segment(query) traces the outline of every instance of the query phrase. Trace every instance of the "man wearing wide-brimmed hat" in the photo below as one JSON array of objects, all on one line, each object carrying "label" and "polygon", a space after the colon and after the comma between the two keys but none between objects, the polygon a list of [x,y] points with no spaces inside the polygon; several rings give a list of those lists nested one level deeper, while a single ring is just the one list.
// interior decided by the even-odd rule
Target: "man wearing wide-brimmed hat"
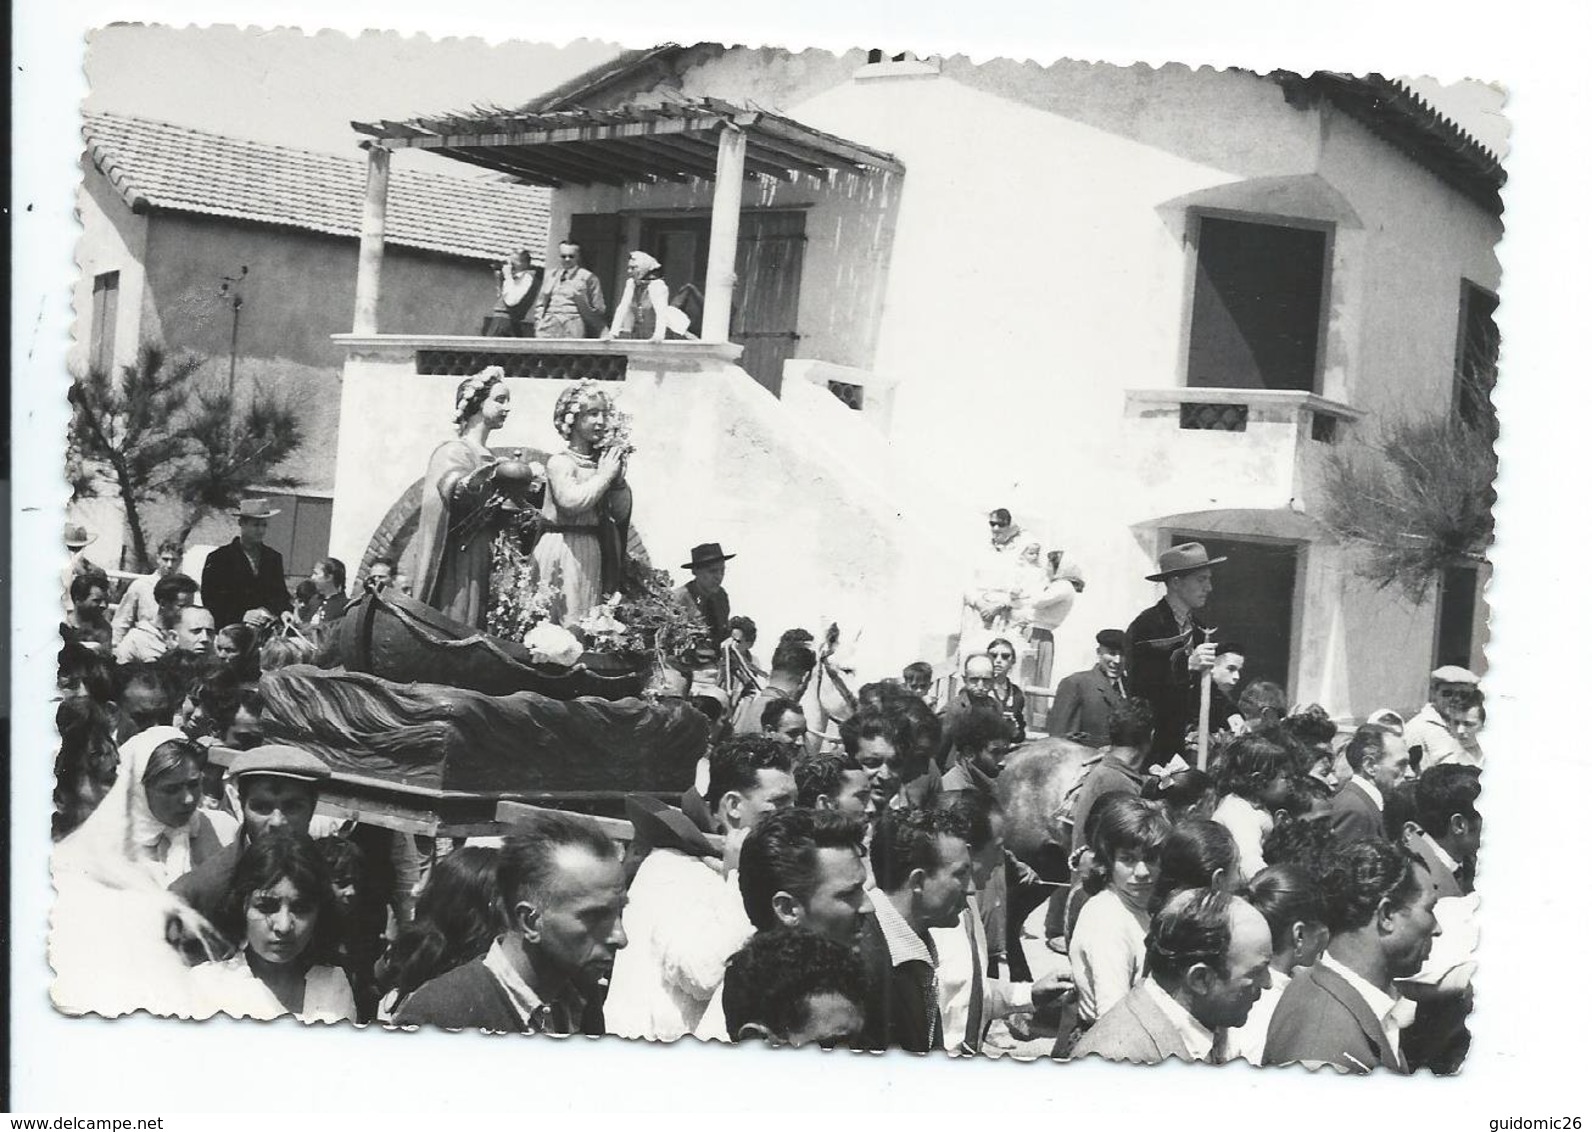
[{"label": "man wearing wide-brimmed hat", "polygon": [[717,542],[697,545],[692,549],[691,560],[680,567],[693,573],[692,580],[674,589],[673,595],[682,608],[701,618],[708,630],[715,653],[729,637],[730,603],[722,584],[725,573],[725,563],[737,555],[725,553]]},{"label": "man wearing wide-brimmed hat", "polygon": [[1203,544],[1191,542],[1174,546],[1159,556],[1159,570],[1146,579],[1164,584],[1166,593],[1162,600],[1133,619],[1126,633],[1127,681],[1129,694],[1147,699],[1154,709],[1155,731],[1150,757],[1152,766],[1181,751],[1187,731],[1197,718],[1197,682],[1199,674],[1215,665],[1215,644],[1207,642],[1206,626],[1195,614],[1205,606],[1213,587],[1211,567],[1227,559],[1210,557]]},{"label": "man wearing wide-brimmed hat", "polygon": [[284,563],[280,553],[264,544],[268,518],[280,513],[264,499],[245,499],[231,512],[238,521],[240,533],[232,542],[213,551],[206,559],[201,578],[202,603],[213,613],[218,628],[241,622],[258,629],[289,609],[291,602],[285,583]]}]

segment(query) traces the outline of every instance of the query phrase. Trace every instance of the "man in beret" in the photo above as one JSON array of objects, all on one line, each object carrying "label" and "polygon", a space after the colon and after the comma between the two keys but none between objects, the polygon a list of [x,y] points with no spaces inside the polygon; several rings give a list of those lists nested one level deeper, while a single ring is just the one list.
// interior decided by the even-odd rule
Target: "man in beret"
[{"label": "man in beret", "polygon": [[214,920],[220,911],[235,869],[249,843],[273,831],[282,828],[307,835],[323,783],[331,776],[326,764],[310,753],[286,745],[270,744],[242,753],[233,762],[228,776],[236,783],[241,809],[242,826],[234,843],[173,883],[170,889],[208,919]]},{"label": "man in beret", "polygon": [[1051,737],[1069,739],[1093,747],[1103,747],[1109,743],[1109,718],[1126,697],[1123,679],[1125,633],[1118,629],[1104,629],[1096,634],[1096,663],[1091,668],[1068,676],[1058,684],[1046,724],[1046,731]]},{"label": "man in beret", "polygon": [[1196,615],[1206,604],[1213,589],[1212,567],[1227,560],[1223,557],[1211,558],[1203,544],[1192,542],[1176,545],[1159,556],[1159,570],[1146,579],[1166,586],[1163,599],[1134,619],[1126,632],[1127,692],[1149,701],[1156,716],[1150,763],[1159,765],[1183,750],[1187,732],[1198,717],[1196,686],[1201,674],[1215,665],[1216,645],[1208,641],[1209,629]]}]

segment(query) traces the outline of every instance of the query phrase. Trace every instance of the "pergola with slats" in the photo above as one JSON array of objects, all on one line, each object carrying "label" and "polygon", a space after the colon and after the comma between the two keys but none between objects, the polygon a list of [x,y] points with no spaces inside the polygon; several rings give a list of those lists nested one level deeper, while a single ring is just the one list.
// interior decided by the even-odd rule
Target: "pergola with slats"
[{"label": "pergola with slats", "polygon": [[892,155],[815,129],[769,111],[706,97],[651,105],[629,105],[610,110],[580,109],[538,113],[486,110],[471,114],[416,118],[403,122],[351,123],[356,131],[368,136],[369,171],[355,314],[355,333],[376,333],[375,315],[384,227],[387,168],[393,149],[422,149],[543,186],[680,182],[701,179],[715,180],[703,320],[703,341],[727,342],[742,181],[755,176],[794,180],[801,176],[827,177],[833,172],[903,172],[903,166]]}]

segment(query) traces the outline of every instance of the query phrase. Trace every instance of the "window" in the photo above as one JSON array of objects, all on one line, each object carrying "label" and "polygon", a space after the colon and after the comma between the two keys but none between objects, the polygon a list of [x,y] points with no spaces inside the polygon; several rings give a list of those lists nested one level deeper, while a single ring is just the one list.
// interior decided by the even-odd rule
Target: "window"
[{"label": "window", "polygon": [[1197,256],[1189,341],[1187,386],[1316,391],[1328,256],[1327,230],[1241,221],[1200,215],[1197,226]]},{"label": "window", "polygon": [[113,369],[115,360],[115,335],[119,301],[119,273],[114,271],[96,275],[93,283],[89,362],[92,367],[108,373]]},{"label": "window", "polygon": [[1459,339],[1456,351],[1456,379],[1454,409],[1460,420],[1473,427],[1486,429],[1496,439],[1496,422],[1492,411],[1491,396],[1496,379],[1499,350],[1499,336],[1494,316],[1499,301],[1495,295],[1468,281],[1462,281],[1459,318]]},{"label": "window", "polygon": [[1479,571],[1471,566],[1454,566],[1444,570],[1439,587],[1435,666],[1455,665],[1473,669],[1473,653],[1479,591]]}]

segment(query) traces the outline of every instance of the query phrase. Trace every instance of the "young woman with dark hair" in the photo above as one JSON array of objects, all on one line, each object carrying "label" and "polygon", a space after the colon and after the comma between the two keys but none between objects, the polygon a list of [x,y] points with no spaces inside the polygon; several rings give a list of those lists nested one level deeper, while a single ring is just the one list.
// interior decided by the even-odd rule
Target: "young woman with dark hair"
[{"label": "young woman with dark hair", "polygon": [[487,953],[498,935],[505,931],[497,878],[498,850],[489,848],[468,846],[439,859],[418,897],[413,921],[404,927],[376,967],[376,983],[382,999],[376,1015],[382,1021],[390,1020],[404,1000],[425,983]]},{"label": "young woman with dark hair", "polygon": [[1149,904],[1157,880],[1162,849],[1171,829],[1167,819],[1151,804],[1124,792],[1105,796],[1097,802],[1092,819],[1096,829],[1091,843],[1093,856],[1083,889],[1092,894],[1081,910],[1069,941],[1069,955],[1078,989],[1080,1016],[1088,1024],[1102,1016],[1140,980],[1150,918]]},{"label": "young woman with dark hair", "polygon": [[339,934],[339,919],[328,866],[309,835],[280,830],[252,842],[242,854],[216,926],[240,949],[230,959],[202,964],[194,970],[194,1016],[206,1018],[220,1011],[239,1018],[272,1019],[288,1013],[306,1022],[334,1022],[356,1018],[356,1006],[348,978],[336,962]]}]

